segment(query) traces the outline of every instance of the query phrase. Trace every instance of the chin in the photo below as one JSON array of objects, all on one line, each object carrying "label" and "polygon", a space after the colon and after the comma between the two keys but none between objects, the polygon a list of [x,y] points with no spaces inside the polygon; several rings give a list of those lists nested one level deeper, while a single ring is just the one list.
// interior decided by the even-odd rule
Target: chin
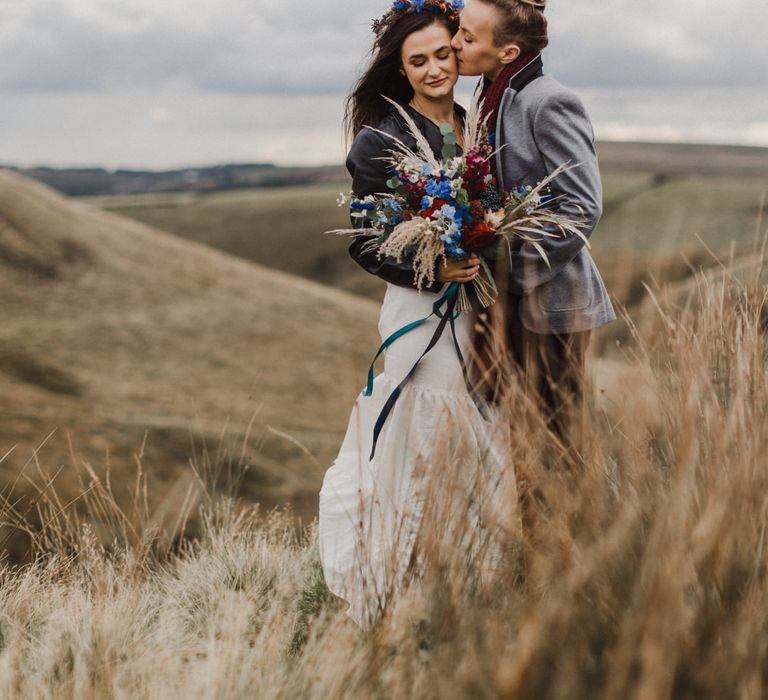
[{"label": "chin", "polygon": [[447,81],[445,85],[433,89],[427,88],[420,91],[424,96],[430,99],[433,99],[445,97],[451,94],[454,89],[456,81]]}]

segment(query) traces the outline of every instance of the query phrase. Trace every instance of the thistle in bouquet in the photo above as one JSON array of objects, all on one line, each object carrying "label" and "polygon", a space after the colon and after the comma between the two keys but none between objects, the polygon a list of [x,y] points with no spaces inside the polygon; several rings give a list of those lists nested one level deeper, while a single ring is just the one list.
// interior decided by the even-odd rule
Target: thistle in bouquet
[{"label": "thistle in bouquet", "polygon": [[438,264],[476,254],[480,261],[480,272],[472,282],[460,285],[457,303],[458,311],[469,311],[472,306],[471,295],[483,308],[492,304],[498,293],[490,264],[495,259],[499,246],[506,243],[511,251],[511,239],[520,239],[532,244],[546,262],[546,253],[540,242],[547,236],[581,235],[578,224],[558,215],[552,204],[557,199],[548,192],[549,183],[568,166],[562,166],[535,187],[505,193],[499,189],[491,170],[491,160],[496,155],[490,145],[485,121],[481,119],[481,105],[476,92],[465,120],[463,156],[458,155],[455,135],[447,122],[440,127],[443,138],[442,158],[436,158],[429,143],[405,110],[396,102],[389,100],[404,118],[416,143],[415,150],[393,136],[369,127],[393,140],[393,147],[384,158],[389,167],[391,177],[387,182],[388,192],[351,199],[352,217],[360,220],[361,228],[338,230],[334,233],[367,236],[366,248],[374,249],[380,258],[392,256],[400,262],[411,254],[417,289],[433,284]]}]

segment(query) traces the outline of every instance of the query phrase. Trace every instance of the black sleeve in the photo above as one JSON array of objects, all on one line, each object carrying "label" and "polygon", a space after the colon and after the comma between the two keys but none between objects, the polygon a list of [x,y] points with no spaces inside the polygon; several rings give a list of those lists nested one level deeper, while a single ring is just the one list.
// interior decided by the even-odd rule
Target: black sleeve
[{"label": "black sleeve", "polygon": [[[393,145],[383,135],[365,128],[356,137],[348,156],[346,166],[352,177],[352,193],[359,198],[388,191],[386,181],[390,178],[387,161],[381,159]],[[401,262],[390,256],[379,258],[375,250],[365,250],[367,244],[376,234],[367,234],[362,231],[355,235],[349,247],[349,254],[362,268],[388,282],[400,286],[417,288],[411,257],[406,255]],[[439,292],[444,283],[439,281],[437,275],[440,263],[435,265],[435,282],[429,286],[425,285],[422,289],[433,292]],[[370,223],[366,219],[352,218],[353,228],[370,228]]]}]

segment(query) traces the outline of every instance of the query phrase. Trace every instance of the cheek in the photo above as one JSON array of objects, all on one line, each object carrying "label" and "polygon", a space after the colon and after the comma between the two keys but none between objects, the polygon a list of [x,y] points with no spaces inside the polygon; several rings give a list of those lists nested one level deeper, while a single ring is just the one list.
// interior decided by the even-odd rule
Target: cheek
[{"label": "cheek", "polygon": [[406,66],[403,70],[405,71],[406,77],[410,83],[414,84],[419,82],[421,73],[423,72],[423,68],[411,66]]},{"label": "cheek", "polygon": [[476,64],[485,64],[487,61],[487,56],[485,51],[480,47],[474,43],[469,45],[468,49],[466,52],[472,62]]}]

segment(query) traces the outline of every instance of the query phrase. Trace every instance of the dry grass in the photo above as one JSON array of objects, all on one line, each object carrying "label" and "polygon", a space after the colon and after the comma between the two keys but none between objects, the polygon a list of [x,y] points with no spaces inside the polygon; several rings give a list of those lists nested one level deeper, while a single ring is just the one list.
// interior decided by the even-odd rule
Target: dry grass
[{"label": "dry grass", "polygon": [[[485,475],[468,487],[461,460],[450,449],[427,472],[427,504],[415,566],[387,597],[385,612],[368,632],[360,632],[322,583],[314,526],[298,532],[291,512],[269,511],[227,497],[236,492],[269,505],[301,493],[311,514],[321,472],[335,449],[375,337],[376,306],[66,202],[13,176],[0,175],[0,281],[5,313],[0,329],[0,436],[10,448],[0,451],[0,538],[10,560],[0,571],[0,698],[350,698],[691,699],[753,700],[765,696],[768,685],[768,588],[765,534],[768,526],[767,320],[765,259],[760,250],[720,266],[709,254],[660,276],[674,283],[642,287],[637,276],[644,266],[627,253],[633,279],[625,289],[637,308],[595,347],[621,346],[593,361],[593,391],[578,472],[563,470],[561,455],[524,396],[514,394],[506,408],[512,430],[511,464],[536,526],[522,533],[514,526],[515,500],[505,514],[487,510],[484,519],[501,527],[480,531],[475,526]],[[283,435],[257,433],[258,449],[247,438],[254,397],[265,402],[261,419],[308,445],[318,462]],[[226,439],[220,439],[226,414],[233,416]],[[316,335],[318,319],[336,335]],[[620,282],[623,268],[606,269]]]},{"label": "dry grass", "polygon": [[[512,462],[521,486],[536,494],[535,527],[522,541],[516,528],[501,529],[501,560],[480,572],[484,544],[466,507],[467,492],[450,488],[467,476],[449,455],[435,465],[419,547],[420,559],[371,630],[361,633],[322,585],[312,528],[297,536],[286,514],[264,515],[226,500],[201,497],[206,526],[201,539],[178,547],[170,531],[157,532],[142,506],[142,486],[135,488],[133,514],[122,518],[104,483],[91,479],[80,510],[60,505],[39,480],[43,528],[32,529],[35,563],[2,572],[0,691],[4,697],[293,698],[602,698],[751,700],[762,697],[768,684],[768,554],[765,535],[768,524],[768,427],[763,414],[768,403],[766,293],[763,284],[745,284],[727,274],[717,279],[703,278],[688,297],[666,297],[657,290],[656,324],[638,332],[630,349],[636,369],[618,378],[587,416],[580,470],[564,470],[554,443],[520,395],[507,406],[514,436]],[[639,382],[645,391],[644,415],[631,413]],[[206,470],[200,470],[200,493],[206,493]]]},{"label": "dry grass", "polygon": [[0,455],[16,446],[0,466],[0,488],[15,479],[24,462],[49,434],[40,461],[51,473],[64,464],[63,489],[74,480],[69,441],[79,462],[88,462],[102,475],[109,466],[121,503],[140,447],[151,472],[150,504],[158,509],[187,477],[189,459],[204,443],[217,445],[225,432],[237,453],[251,425],[247,456],[251,468],[243,483],[244,492],[270,506],[291,501],[305,518],[313,516],[322,467],[282,433],[291,434],[323,464],[332,459],[375,342],[377,308],[374,303],[295,277],[261,267],[64,198],[20,176],[0,171],[0,416]]}]

